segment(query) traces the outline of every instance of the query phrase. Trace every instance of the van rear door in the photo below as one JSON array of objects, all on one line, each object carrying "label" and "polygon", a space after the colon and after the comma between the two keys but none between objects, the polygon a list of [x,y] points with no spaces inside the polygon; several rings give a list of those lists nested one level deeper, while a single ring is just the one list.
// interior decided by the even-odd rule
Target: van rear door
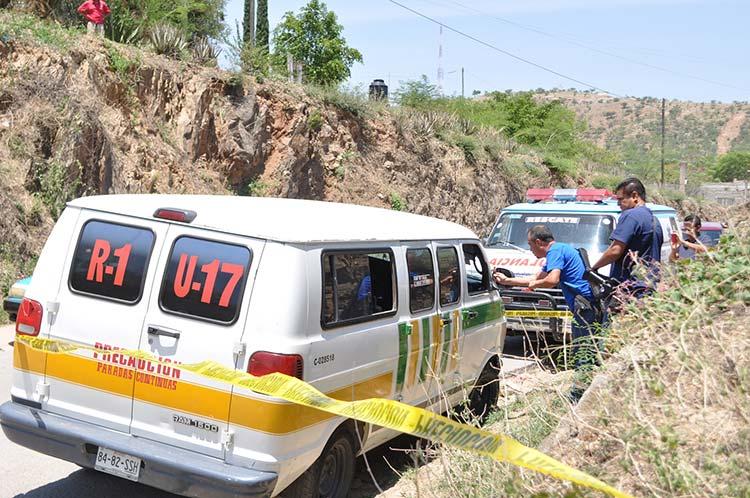
[{"label": "van rear door", "polygon": [[155,279],[156,269],[151,260],[153,255],[158,255],[167,230],[167,224],[112,214],[84,210],[79,217],[71,241],[70,257],[63,268],[57,303],[46,303],[50,319],[58,307],[50,328],[50,337],[101,348],[101,353],[79,351],[69,355],[47,355],[44,388],[48,392],[45,410],[127,433],[131,420],[134,373],[127,357],[117,353],[117,349],[138,349],[143,322],[148,306],[150,290]]},{"label": "van rear door", "polygon": [[252,285],[264,245],[263,241],[176,225],[171,225],[157,267],[157,274],[163,276],[155,284],[149,298],[149,306],[141,332],[141,349],[168,362],[169,366],[147,365],[135,375],[133,413],[131,434],[224,459],[223,433],[227,431],[231,396],[231,385],[182,370],[179,365],[211,361],[233,368],[239,363],[239,343],[245,323]]}]

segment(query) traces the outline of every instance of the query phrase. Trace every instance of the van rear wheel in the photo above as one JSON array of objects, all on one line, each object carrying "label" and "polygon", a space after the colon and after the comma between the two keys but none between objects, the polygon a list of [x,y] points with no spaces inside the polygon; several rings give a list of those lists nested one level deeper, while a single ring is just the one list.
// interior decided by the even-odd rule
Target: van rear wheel
[{"label": "van rear wheel", "polygon": [[288,498],[345,498],[349,493],[355,470],[355,457],[353,439],[346,429],[339,429],[332,436],[321,455],[312,466],[279,495]]}]

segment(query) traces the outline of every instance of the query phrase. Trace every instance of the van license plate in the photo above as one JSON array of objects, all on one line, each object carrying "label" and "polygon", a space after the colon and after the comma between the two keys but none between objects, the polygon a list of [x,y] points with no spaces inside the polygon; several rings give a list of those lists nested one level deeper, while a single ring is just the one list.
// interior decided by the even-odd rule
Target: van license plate
[{"label": "van license plate", "polygon": [[141,463],[141,459],[129,455],[105,448],[99,446],[94,469],[128,479],[134,481],[138,481]]}]

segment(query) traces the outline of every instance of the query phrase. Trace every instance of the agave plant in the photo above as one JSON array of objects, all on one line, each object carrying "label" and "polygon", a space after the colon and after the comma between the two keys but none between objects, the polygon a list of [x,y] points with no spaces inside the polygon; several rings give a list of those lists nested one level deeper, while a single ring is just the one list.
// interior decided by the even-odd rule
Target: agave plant
[{"label": "agave plant", "polygon": [[188,44],[183,33],[177,28],[169,24],[162,23],[152,26],[150,33],[150,40],[154,51],[158,54],[166,55],[170,57],[179,57],[180,53],[187,48]]},{"label": "agave plant", "polygon": [[193,42],[192,47],[193,59],[197,62],[201,64],[215,66],[217,62],[218,57],[222,50],[209,43],[211,42],[206,37],[199,37]]}]

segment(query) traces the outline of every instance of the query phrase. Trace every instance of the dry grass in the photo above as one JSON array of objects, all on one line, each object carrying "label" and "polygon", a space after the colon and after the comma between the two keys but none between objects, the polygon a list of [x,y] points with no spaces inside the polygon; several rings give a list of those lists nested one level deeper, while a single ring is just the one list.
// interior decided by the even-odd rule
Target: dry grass
[{"label": "dry grass", "polygon": [[[665,279],[670,289],[615,320],[608,342],[610,355],[579,405],[572,411],[560,396],[570,384],[571,373],[551,375],[529,393],[514,392],[511,401],[499,410],[489,428],[505,432],[632,495],[667,497],[750,496],[750,313],[750,254],[747,231],[741,231],[721,249],[698,261],[680,267]],[[503,464],[445,448],[433,455],[434,461],[407,476],[398,487],[384,496],[458,497],[532,496],[596,496],[595,492]]]}]

